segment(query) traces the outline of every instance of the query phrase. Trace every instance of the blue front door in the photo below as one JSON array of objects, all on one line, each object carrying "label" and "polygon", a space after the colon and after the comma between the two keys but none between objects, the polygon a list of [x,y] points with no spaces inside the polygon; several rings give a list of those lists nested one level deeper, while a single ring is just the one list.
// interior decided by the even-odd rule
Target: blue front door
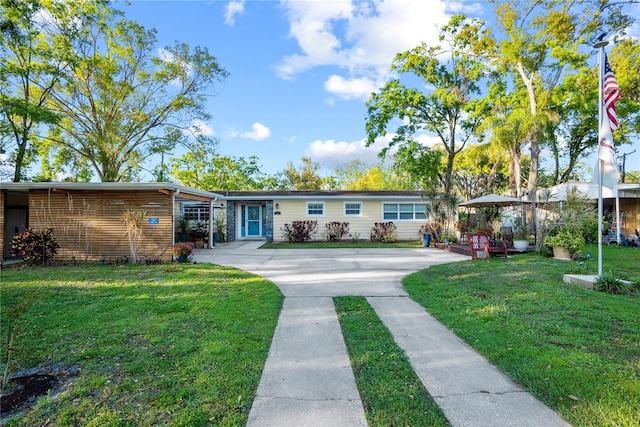
[{"label": "blue front door", "polygon": [[261,230],[261,218],[262,218],[260,205],[248,205],[247,208],[247,222],[246,226],[247,232],[247,237],[259,237],[262,235]]}]

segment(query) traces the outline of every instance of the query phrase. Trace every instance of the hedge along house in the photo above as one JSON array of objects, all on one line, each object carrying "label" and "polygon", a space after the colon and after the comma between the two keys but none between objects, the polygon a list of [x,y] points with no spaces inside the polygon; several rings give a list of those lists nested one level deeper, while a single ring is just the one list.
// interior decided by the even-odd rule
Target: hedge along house
[{"label": "hedge along house", "polygon": [[172,259],[171,247],[175,242],[177,218],[182,214],[182,206],[195,201],[209,206],[209,235],[212,235],[214,204],[221,195],[168,183],[129,183],[22,182],[18,183],[0,183],[0,238],[3,260],[11,256],[10,247],[11,238],[28,228],[39,230],[52,226],[54,236],[60,247],[55,259],[64,260],[118,260],[131,257],[130,243],[122,221],[126,210],[145,214],[140,221],[141,236],[136,246],[137,257],[141,260],[158,260],[168,261]]},{"label": "hedge along house", "polygon": [[313,240],[325,240],[322,234],[326,223],[337,221],[349,223],[350,238],[369,239],[371,230],[375,223],[392,221],[396,226],[397,240],[416,240],[420,238],[419,229],[426,221],[426,211],[430,209],[430,203],[424,199],[422,191],[335,191],[293,190],[291,191],[219,191],[226,204],[226,218],[227,240],[253,240],[284,241],[282,230],[283,225],[298,220],[316,220],[318,224],[318,232],[313,236]]}]

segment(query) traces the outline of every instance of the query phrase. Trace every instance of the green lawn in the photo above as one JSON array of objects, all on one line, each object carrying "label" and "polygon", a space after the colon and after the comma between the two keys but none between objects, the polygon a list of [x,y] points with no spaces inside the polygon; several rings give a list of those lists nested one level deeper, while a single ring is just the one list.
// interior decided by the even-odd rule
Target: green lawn
[{"label": "green lawn", "polygon": [[31,426],[42,425],[75,426],[173,425],[177,426],[244,425],[257,388],[282,304],[283,298],[278,289],[265,279],[231,268],[202,264],[164,265],[152,266],[90,266],[22,269],[13,268],[1,270],[2,370],[6,364],[8,324],[10,320],[15,332],[10,363],[11,371],[40,366],[78,367],[80,372],[71,385],[55,399],[44,397],[30,411],[9,421],[8,426]]},{"label": "green lawn", "polygon": [[[409,294],[433,315],[505,372],[575,426],[640,426],[640,295],[622,296],[599,293],[562,282],[562,274],[569,272],[592,273],[597,272],[596,247],[592,246],[586,251],[593,254],[593,259],[576,262],[563,262],[532,254],[516,256],[508,259],[494,258],[489,262],[475,261],[435,266],[405,277],[404,283]],[[625,248],[605,247],[603,258],[603,269],[640,283],[640,250]]]},{"label": "green lawn", "polygon": [[[91,266],[22,269],[11,268],[0,271],[1,344],[0,369],[6,364],[9,324],[14,332],[10,363],[11,371],[40,366],[79,367],[80,373],[58,397],[42,397],[30,411],[9,421],[8,426],[56,425],[69,426],[173,425],[177,426],[244,425],[257,388],[284,297],[266,280],[236,269],[205,264],[167,264],[155,266]],[[563,272],[595,274],[597,252],[594,246],[586,248],[593,258],[570,263],[532,254],[435,266],[408,276],[403,283],[414,299],[494,363],[575,426],[639,426],[640,417],[640,295],[613,296],[562,283]],[[443,425],[447,422],[410,369],[406,357],[363,298],[341,297],[334,300],[370,425],[418,425],[426,419],[430,425]],[[640,250],[604,247],[604,270],[640,283]]]}]

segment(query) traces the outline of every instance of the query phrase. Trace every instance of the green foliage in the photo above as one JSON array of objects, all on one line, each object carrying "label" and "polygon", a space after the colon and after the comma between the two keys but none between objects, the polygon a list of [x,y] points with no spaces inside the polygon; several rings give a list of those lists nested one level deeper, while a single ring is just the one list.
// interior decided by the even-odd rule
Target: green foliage
[{"label": "green foliage", "polygon": [[0,4],[0,68],[0,114],[3,118],[0,128],[0,140],[4,149],[11,148],[10,156],[14,167],[13,180],[17,182],[27,179],[25,170],[38,155],[40,138],[45,128],[58,123],[62,116],[50,109],[48,104],[51,100],[58,81],[67,68],[75,63],[69,54],[71,45],[83,37],[83,27],[98,18],[107,2],[101,0],[82,6],[70,1],[50,2],[39,0],[24,0],[20,1],[2,0]]},{"label": "green foliage", "polygon": [[582,251],[586,244],[583,235],[577,230],[564,229],[557,232],[555,235],[545,238],[545,245],[549,247],[562,247],[568,249],[573,254],[578,254]]},{"label": "green foliage", "polygon": [[[397,120],[401,123],[395,131],[392,139],[380,154],[383,158],[392,150],[397,150],[396,160],[399,168],[410,167],[413,179],[421,184],[423,188],[432,188],[435,182],[444,187],[445,196],[449,195],[452,184],[452,172],[455,156],[465,145],[480,124],[483,108],[479,100],[480,82],[484,77],[484,64],[477,56],[469,55],[470,46],[479,44],[483,39],[482,23],[462,16],[454,16],[441,31],[441,46],[428,46],[424,44],[402,53],[397,54],[391,68],[402,76],[417,77],[422,80],[421,88],[406,87],[399,79],[390,80],[378,93],[373,94],[367,103],[367,145],[373,144],[378,138],[386,135],[388,126]],[[442,170],[440,154],[416,142],[415,135],[421,131],[433,132],[437,135],[447,156],[446,165]],[[447,52],[447,62],[441,62],[442,52]],[[429,92],[423,91],[422,87],[432,88]]]},{"label": "green foliage", "polygon": [[541,242],[545,246],[561,246],[570,250],[572,254],[576,254],[580,252],[586,243],[585,236],[592,238],[593,226],[596,216],[592,202],[576,188],[572,188],[567,193],[566,200],[559,207],[552,204],[547,205],[544,201],[545,196],[543,194],[541,205],[543,207],[553,209],[553,215],[541,223],[540,231],[544,237]]},{"label": "green foliage", "polygon": [[50,133],[49,138],[56,143],[49,154],[70,157],[76,162],[88,162],[102,181],[122,181],[132,179],[141,169],[146,159],[155,154],[169,152],[178,144],[189,145],[196,141],[202,144],[214,144],[203,127],[191,123],[205,123],[210,117],[204,105],[216,83],[223,81],[228,74],[205,48],[178,43],[164,47],[158,56],[156,31],[146,29],[136,22],[128,21],[109,9],[99,22],[87,24],[85,37],[73,45],[74,66],[65,73],[51,107],[63,117],[55,132]]},{"label": "green foliage", "polygon": [[29,228],[20,234],[13,236],[11,240],[11,253],[16,256],[22,257],[24,262],[28,265],[46,265],[50,264],[57,252],[59,245],[53,235],[53,228],[49,227],[41,231],[37,231]]},{"label": "green foliage", "polygon": [[344,236],[349,234],[349,222],[344,222],[334,221],[325,224],[325,230],[324,234],[325,234],[328,241],[341,241]]},{"label": "green foliage", "polygon": [[313,190],[323,189],[323,179],[317,173],[318,169],[320,169],[320,164],[312,161],[311,157],[304,157],[301,159],[302,164],[297,170],[292,161],[288,163],[287,168],[278,174],[279,180],[278,185],[280,189]]},{"label": "green foliage", "polygon": [[372,228],[370,232],[370,241],[375,242],[392,243],[396,241],[396,225],[392,222],[376,222]]},{"label": "green foliage", "polygon": [[171,172],[181,185],[209,191],[214,190],[261,190],[269,187],[265,183],[265,176],[260,170],[257,156],[243,157],[222,156],[215,149],[204,144],[195,144],[189,151],[178,158],[171,158]]},{"label": "green foliage", "polygon": [[610,294],[619,295],[625,295],[630,293],[631,289],[629,286],[615,276],[613,272],[609,271],[610,272],[605,272],[600,276],[598,276],[594,284],[594,290]]},{"label": "green foliage", "polygon": [[309,241],[318,230],[318,223],[314,220],[295,220],[291,224],[285,223],[281,229],[283,233],[283,237],[289,242],[299,243]]}]

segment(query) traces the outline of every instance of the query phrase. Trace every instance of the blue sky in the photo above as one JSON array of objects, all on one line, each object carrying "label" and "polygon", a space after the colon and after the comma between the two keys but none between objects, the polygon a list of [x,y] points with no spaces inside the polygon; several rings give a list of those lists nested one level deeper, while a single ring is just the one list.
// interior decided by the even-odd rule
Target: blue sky
[{"label": "blue sky", "polygon": [[[359,159],[372,165],[378,162],[377,154],[384,144],[365,148],[366,99],[389,78],[389,67],[395,54],[414,47],[421,43],[436,44],[439,30],[453,14],[462,12],[487,19],[483,14],[488,6],[485,2],[426,0],[348,0],[160,1],[132,0],[130,5],[115,3],[130,18],[149,28],[156,28],[160,47],[177,41],[207,47],[231,75],[219,87],[207,106],[214,117],[206,126],[208,132],[220,139],[220,154],[232,156],[258,156],[263,172],[272,174],[284,169],[289,161],[299,166],[301,157],[306,156],[321,164],[325,173],[344,163]],[[640,169],[640,142],[634,148],[622,147],[621,153],[639,149],[627,159],[627,171]],[[421,139],[426,143],[435,139],[424,134]]]}]

